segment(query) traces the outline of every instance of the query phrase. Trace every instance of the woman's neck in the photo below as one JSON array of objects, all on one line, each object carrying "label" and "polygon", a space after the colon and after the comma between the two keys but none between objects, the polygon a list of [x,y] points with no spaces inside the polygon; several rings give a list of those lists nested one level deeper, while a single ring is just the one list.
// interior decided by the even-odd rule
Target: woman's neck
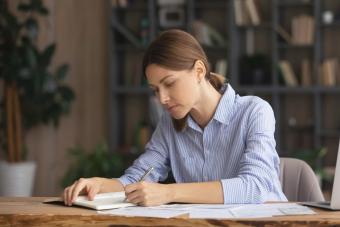
[{"label": "woman's neck", "polygon": [[198,101],[196,105],[194,106],[190,112],[191,117],[192,117],[199,126],[203,129],[210,121],[214,115],[220,100],[222,96],[209,82],[205,81],[203,85],[202,84],[201,96]]}]

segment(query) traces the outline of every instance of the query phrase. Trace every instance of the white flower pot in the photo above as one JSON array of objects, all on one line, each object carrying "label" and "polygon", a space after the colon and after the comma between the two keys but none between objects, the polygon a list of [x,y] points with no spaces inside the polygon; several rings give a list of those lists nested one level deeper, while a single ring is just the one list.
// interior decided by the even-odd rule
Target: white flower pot
[{"label": "white flower pot", "polygon": [[11,163],[0,161],[0,196],[16,197],[19,196],[27,197],[32,196],[35,174],[36,166],[36,162],[27,162]]}]

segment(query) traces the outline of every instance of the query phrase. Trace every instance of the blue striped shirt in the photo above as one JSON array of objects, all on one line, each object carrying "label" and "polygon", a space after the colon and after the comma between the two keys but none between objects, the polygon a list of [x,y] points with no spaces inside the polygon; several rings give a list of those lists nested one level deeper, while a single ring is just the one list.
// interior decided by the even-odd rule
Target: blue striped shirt
[{"label": "blue striped shirt", "polygon": [[149,167],[153,166],[154,170],[146,180],[154,182],[165,180],[170,169],[177,183],[188,182],[197,182],[220,181],[223,189],[224,203],[261,203],[267,201],[287,201],[282,191],[279,179],[279,158],[275,148],[276,143],[274,138],[275,124],[275,118],[271,107],[267,102],[256,96],[238,96],[230,85],[225,85],[222,96],[213,117],[203,130],[198,125],[189,115],[187,122],[187,126],[182,132],[177,132],[173,126],[169,113],[164,113],[151,139],[146,146],[145,151],[125,172],[125,174],[118,179],[124,186],[131,183],[137,182]]}]

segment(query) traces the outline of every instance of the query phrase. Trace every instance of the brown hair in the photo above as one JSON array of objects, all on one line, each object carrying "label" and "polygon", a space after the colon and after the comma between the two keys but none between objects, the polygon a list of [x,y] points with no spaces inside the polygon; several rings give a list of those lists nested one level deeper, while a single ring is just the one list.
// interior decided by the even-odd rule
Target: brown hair
[{"label": "brown hair", "polygon": [[[201,60],[204,64],[206,68],[206,72],[205,79],[209,81],[212,86],[218,91],[219,91],[225,82],[225,78],[223,76],[210,72],[210,66],[206,55],[203,49],[196,39],[191,35],[184,31],[176,29],[172,29],[163,32],[152,42],[146,51],[143,60],[142,65],[144,76],[146,71],[147,66],[151,64],[156,64],[169,69],[181,71],[182,70],[191,70],[197,60]],[[176,130],[181,132],[186,126],[186,121],[187,117],[181,119],[173,119],[173,123]]]}]

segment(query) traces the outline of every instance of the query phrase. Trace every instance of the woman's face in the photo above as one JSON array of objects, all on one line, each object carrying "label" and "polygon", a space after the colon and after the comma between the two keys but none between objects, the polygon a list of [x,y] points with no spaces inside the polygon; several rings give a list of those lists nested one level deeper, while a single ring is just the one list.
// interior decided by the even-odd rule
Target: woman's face
[{"label": "woman's face", "polygon": [[160,102],[173,118],[178,119],[184,118],[190,111],[197,102],[199,95],[199,83],[202,77],[198,73],[196,65],[192,70],[174,71],[160,66],[156,64],[150,64],[146,69],[146,75],[150,88],[154,91]]}]

